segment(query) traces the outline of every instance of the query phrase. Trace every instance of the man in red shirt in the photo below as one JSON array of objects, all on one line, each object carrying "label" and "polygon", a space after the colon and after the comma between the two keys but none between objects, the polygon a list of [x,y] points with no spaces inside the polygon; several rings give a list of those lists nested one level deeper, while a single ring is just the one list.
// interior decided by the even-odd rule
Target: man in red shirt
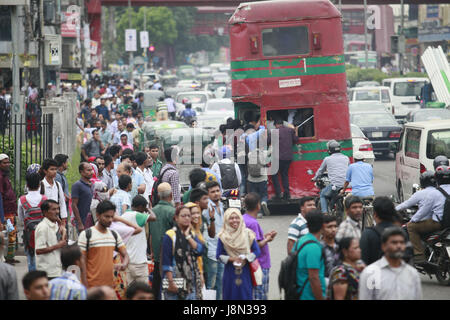
[{"label": "man in red shirt", "polygon": [[122,135],[121,133],[120,142],[119,146],[121,146],[122,150],[129,149],[133,150],[133,145],[130,143],[128,143],[128,135],[124,133]]},{"label": "man in red shirt", "polygon": [[9,176],[10,161],[8,155],[4,154],[0,154],[0,192],[2,197],[4,209],[5,224],[9,218],[14,227],[14,230],[8,233],[8,246],[6,260],[5,262],[11,264],[19,263],[20,261],[14,259],[15,253],[16,238],[17,230],[16,225],[17,205],[16,196],[13,189],[10,181]]}]

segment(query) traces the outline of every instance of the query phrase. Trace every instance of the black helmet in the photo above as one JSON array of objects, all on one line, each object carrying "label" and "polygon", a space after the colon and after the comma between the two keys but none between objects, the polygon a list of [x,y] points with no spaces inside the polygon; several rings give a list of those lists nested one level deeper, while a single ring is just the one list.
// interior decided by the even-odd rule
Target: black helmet
[{"label": "black helmet", "polygon": [[330,140],[327,144],[328,150],[330,154],[337,153],[341,151],[341,148],[339,143],[335,140]]},{"label": "black helmet", "polygon": [[450,184],[450,167],[448,166],[440,166],[436,168],[435,174],[436,180],[438,185],[446,184]]},{"label": "black helmet", "polygon": [[449,166],[449,160],[446,156],[442,155],[436,156],[433,162],[433,165],[435,170],[440,166]]},{"label": "black helmet", "polygon": [[185,105],[186,108],[188,109],[192,107],[192,104],[189,102],[188,101]]},{"label": "black helmet", "polygon": [[434,172],[430,170],[423,172],[420,176],[420,182],[421,188],[425,188],[431,186],[435,186],[436,184],[436,180]]}]

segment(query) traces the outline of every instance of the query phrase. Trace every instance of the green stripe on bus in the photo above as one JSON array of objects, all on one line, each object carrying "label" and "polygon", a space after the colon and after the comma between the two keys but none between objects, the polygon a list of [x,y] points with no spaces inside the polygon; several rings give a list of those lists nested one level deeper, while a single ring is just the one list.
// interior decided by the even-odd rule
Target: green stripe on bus
[{"label": "green stripe on bus", "polygon": [[250,70],[244,71],[232,72],[232,79],[235,80],[247,79],[260,78],[283,77],[296,76],[318,75],[331,74],[336,74],[345,73],[345,65],[340,65],[338,66],[307,68],[306,72],[301,71],[298,69],[293,68],[289,69],[283,69],[261,70]]},{"label": "green stripe on bus", "polygon": [[317,57],[303,58],[297,58],[282,60],[284,59],[274,60],[263,60],[241,61],[231,61],[231,70],[240,69],[263,68],[270,68],[270,61],[272,61],[272,67],[281,67],[294,66],[299,65],[305,58],[306,62],[306,67],[314,65],[331,64],[341,64],[345,62],[344,56],[340,55],[334,56]]},{"label": "green stripe on bus", "polygon": [[[293,157],[293,161],[305,161],[322,160],[326,157],[329,156],[328,152],[314,152],[312,153],[304,153],[300,154],[296,153]],[[351,157],[352,155],[352,150],[345,150],[341,152],[346,156]]]},{"label": "green stripe on bus", "polygon": [[[326,150],[328,141],[324,141],[322,142],[318,142],[302,144],[301,143],[301,147],[302,151],[307,151],[322,150]],[[343,140],[338,142],[340,143],[342,149],[353,147],[352,146],[352,140]]]}]

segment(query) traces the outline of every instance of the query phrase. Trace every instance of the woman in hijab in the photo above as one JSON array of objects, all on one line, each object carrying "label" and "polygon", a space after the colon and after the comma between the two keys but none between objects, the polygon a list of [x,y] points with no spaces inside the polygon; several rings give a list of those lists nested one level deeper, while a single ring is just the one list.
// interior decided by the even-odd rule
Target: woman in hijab
[{"label": "woman in hijab", "polygon": [[251,276],[251,272],[249,267],[249,263],[254,261],[260,254],[260,248],[256,241],[256,237],[254,232],[246,227],[240,211],[235,208],[228,208],[224,214],[224,224],[223,228],[219,234],[219,239],[217,249],[217,259],[225,264],[225,268],[223,278],[223,300],[252,300],[252,290],[253,286]]},{"label": "woman in hijab", "polygon": [[[205,229],[202,219],[201,215],[201,211],[200,207],[196,204],[192,202],[189,202],[185,205],[190,209],[191,213],[191,217],[192,221],[191,222],[192,230],[194,234],[198,238],[202,245],[205,245],[205,240],[203,236],[203,233]],[[197,262],[201,276],[202,284],[203,285],[205,284],[204,277],[203,260],[202,256],[198,256],[200,257],[197,257]]]},{"label": "woman in hijab", "polygon": [[191,224],[192,221],[190,208],[183,206],[177,208],[174,218],[176,224],[174,228],[167,231],[163,238],[162,245],[162,260],[163,288],[165,300],[202,300],[202,285],[200,271],[197,262],[197,257],[201,256],[204,247],[198,238],[193,232]]}]

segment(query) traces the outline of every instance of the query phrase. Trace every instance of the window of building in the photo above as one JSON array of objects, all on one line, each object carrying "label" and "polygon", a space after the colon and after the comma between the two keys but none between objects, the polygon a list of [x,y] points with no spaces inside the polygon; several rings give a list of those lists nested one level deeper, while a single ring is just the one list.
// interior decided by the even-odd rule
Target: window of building
[{"label": "window of building", "polygon": [[267,127],[269,130],[275,128],[274,123],[275,119],[282,119],[284,122],[284,126],[290,127],[294,129],[298,127],[298,136],[301,138],[315,137],[314,119],[314,115],[313,108],[297,108],[299,109],[281,110],[275,110],[267,112]]},{"label": "window of building", "polygon": [[0,41],[11,41],[12,37],[11,32],[11,8],[8,6],[1,6],[0,4]]},{"label": "window of building", "polygon": [[309,54],[309,41],[308,28],[305,26],[296,26],[294,27],[284,27],[265,29],[262,32],[262,48],[264,56],[274,56],[297,55]]}]

